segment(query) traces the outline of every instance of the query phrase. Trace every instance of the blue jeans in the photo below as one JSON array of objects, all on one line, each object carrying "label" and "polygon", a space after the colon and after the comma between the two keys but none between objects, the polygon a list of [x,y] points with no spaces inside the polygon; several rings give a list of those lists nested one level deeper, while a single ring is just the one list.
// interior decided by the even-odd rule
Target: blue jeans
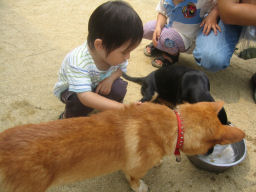
[{"label": "blue jeans", "polygon": [[219,23],[218,23],[221,29],[221,32],[218,32],[216,36],[212,30],[207,36],[202,33],[202,28],[196,39],[196,46],[193,52],[194,57],[198,65],[202,66],[204,68],[209,71],[215,72],[221,70],[222,70],[228,67],[230,63],[230,60],[235,49],[235,47],[239,39],[239,38],[242,28],[241,26],[230,25],[224,24],[220,19]]}]

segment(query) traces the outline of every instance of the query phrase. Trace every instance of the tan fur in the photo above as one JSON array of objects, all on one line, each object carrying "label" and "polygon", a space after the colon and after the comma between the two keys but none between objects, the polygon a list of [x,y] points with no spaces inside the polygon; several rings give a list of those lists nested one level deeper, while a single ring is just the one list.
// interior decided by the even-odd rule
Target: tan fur
[{"label": "tan fur", "polygon": [[[131,105],[122,110],[108,111],[87,117],[75,118],[54,121],[46,123],[19,126],[6,130],[0,134],[0,171],[4,187],[1,191],[20,192],[43,192],[51,185],[84,179],[108,173],[119,170],[123,170],[133,190],[139,192],[147,192],[147,186],[140,180],[146,173],[151,168],[161,160],[164,155],[173,155],[177,138],[177,121],[175,113],[170,109],[163,105],[149,103],[145,103],[140,105]],[[235,127],[223,126],[217,118],[217,114],[223,104],[222,102],[204,102],[195,104],[184,104],[179,106],[179,110],[184,121],[185,137],[185,142],[182,151],[187,154],[201,154],[206,152],[217,143],[225,144],[239,141],[245,136],[243,132]]]}]

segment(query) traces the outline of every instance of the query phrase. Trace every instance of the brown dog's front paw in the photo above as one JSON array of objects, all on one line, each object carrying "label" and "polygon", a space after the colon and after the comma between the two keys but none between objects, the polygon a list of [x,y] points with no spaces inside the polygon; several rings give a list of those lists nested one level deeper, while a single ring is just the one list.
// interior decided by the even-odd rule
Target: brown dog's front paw
[{"label": "brown dog's front paw", "polygon": [[163,161],[163,159],[161,159],[157,164],[156,163],[154,167],[160,167],[162,165]]},{"label": "brown dog's front paw", "polygon": [[141,179],[140,181],[140,185],[138,189],[139,190],[135,192],[148,192],[148,187]]},{"label": "brown dog's front paw", "polygon": [[137,180],[137,182],[132,182],[130,183],[131,187],[134,192],[148,192],[148,186],[141,180]]}]

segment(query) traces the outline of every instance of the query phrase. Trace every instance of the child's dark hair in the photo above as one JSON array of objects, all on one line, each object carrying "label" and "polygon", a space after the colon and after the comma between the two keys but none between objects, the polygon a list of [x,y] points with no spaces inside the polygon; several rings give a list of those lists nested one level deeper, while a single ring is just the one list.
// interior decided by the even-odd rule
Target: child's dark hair
[{"label": "child's dark hair", "polygon": [[140,18],[133,8],[127,3],[122,1],[109,1],[97,7],[90,17],[88,27],[88,34],[87,41],[90,49],[94,49],[94,42],[97,38],[102,39],[103,45],[106,50],[107,54],[108,54],[115,49],[127,42],[130,41],[130,44],[127,49],[129,49],[134,46],[141,42],[143,34],[143,26],[142,22]]}]

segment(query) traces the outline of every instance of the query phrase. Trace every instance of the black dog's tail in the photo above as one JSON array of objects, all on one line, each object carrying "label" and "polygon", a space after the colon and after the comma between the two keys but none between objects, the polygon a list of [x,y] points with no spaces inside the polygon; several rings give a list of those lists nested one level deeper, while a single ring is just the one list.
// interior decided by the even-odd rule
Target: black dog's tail
[{"label": "black dog's tail", "polygon": [[127,80],[137,83],[141,85],[145,82],[145,77],[132,77],[128,75],[125,73],[123,73],[122,76],[123,77]]}]

